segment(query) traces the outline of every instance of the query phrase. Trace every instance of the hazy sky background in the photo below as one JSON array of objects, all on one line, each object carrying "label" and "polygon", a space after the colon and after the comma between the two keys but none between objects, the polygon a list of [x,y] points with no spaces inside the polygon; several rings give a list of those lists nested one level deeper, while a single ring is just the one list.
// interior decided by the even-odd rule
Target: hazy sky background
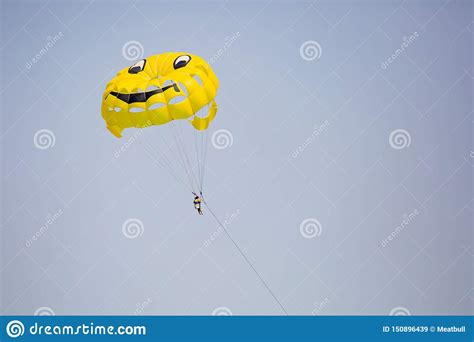
[{"label": "hazy sky background", "polygon": [[[193,209],[191,195],[158,165],[164,127],[125,131],[121,140],[108,133],[100,113],[101,97],[107,83],[118,71],[141,57],[169,51],[187,51],[209,60],[220,81],[217,117],[208,131],[217,141],[209,144],[205,193],[209,203],[290,315],[388,314],[472,314],[472,167],[473,163],[472,130],[472,1],[301,1],[210,2],[142,1],[2,1],[1,16],[1,221],[1,306],[3,314],[30,314],[41,312],[60,314],[281,314],[281,309],[207,211],[200,218]],[[138,224],[135,234],[126,230],[131,221]]]}]

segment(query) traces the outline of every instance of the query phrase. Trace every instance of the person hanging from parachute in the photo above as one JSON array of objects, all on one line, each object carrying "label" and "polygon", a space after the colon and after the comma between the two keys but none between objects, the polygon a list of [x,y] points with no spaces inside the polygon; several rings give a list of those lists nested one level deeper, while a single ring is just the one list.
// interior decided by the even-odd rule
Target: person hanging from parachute
[{"label": "person hanging from parachute", "polygon": [[[207,129],[217,114],[217,105],[214,99],[219,85],[219,81],[210,66],[205,60],[198,56],[184,52],[168,52],[162,54],[150,56],[137,62],[132,66],[122,69],[107,85],[103,95],[101,112],[109,131],[115,136],[121,138],[123,129],[130,128],[145,128],[151,126],[170,126],[173,134],[179,162],[183,172],[179,175],[166,161],[159,160],[164,168],[179,182],[183,183],[194,195],[193,204],[199,215],[203,215],[201,206],[203,201],[202,190],[207,150]],[[196,161],[197,167],[192,166],[192,160],[186,148],[183,137],[183,126],[187,121],[191,124],[195,132]],[[206,106],[208,107],[207,115],[203,116],[196,113]]]},{"label": "person hanging from parachute", "polygon": [[202,209],[201,207],[202,201],[202,197],[197,195],[195,194],[193,195],[195,195],[193,203],[194,205],[194,207],[197,211],[199,215],[203,215]]}]

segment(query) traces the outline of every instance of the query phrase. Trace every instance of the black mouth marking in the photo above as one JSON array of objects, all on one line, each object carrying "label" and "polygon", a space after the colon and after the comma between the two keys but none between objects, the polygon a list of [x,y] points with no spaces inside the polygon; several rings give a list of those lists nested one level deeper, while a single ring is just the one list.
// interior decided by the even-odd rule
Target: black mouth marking
[{"label": "black mouth marking", "polygon": [[128,94],[126,93],[110,92],[110,95],[114,96],[128,104],[130,104],[138,102],[145,102],[152,96],[165,91],[170,88],[175,88],[173,89],[177,92],[181,92],[180,91],[178,87],[174,82],[172,85],[165,86],[165,87],[145,92],[136,93],[132,93]]}]

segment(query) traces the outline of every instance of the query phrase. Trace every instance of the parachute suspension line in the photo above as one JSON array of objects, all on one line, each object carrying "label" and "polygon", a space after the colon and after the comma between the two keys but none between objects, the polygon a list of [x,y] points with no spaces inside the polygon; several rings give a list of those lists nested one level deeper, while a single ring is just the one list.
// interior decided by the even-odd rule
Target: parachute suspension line
[{"label": "parachute suspension line", "polygon": [[183,149],[184,151],[184,155],[188,164],[192,178],[196,185],[196,189],[199,191],[200,190],[198,180],[194,173],[194,168],[190,160],[189,155],[187,152],[187,148],[185,143],[184,142],[182,136],[183,138],[182,131],[182,127],[180,127],[180,134],[179,136],[182,142]]},{"label": "parachute suspension line", "polygon": [[196,177],[194,173],[194,168],[190,160],[186,145],[184,139],[183,141],[183,136],[182,127],[178,125],[179,129],[179,134],[178,136],[181,142],[181,144],[183,151],[183,155],[187,164],[194,186],[195,187],[197,193],[199,190],[199,185]]},{"label": "parachute suspension line", "polygon": [[[180,176],[179,172],[175,170],[174,165],[174,163],[167,157],[166,152],[170,152],[172,153],[174,152],[171,143],[161,135],[160,135],[163,142],[163,144],[167,146],[167,151],[163,152],[162,154],[164,161],[165,165],[170,169],[175,176],[175,178],[179,178],[180,179],[180,183],[187,187],[192,191],[192,188],[188,185],[185,182]],[[179,165],[177,165],[178,167],[179,169]]]},{"label": "parachute suspension line", "polygon": [[203,158],[202,156],[203,163],[203,167],[201,175],[201,185],[203,188],[204,180],[204,176],[206,169],[206,163],[208,148],[209,133],[208,130],[206,130],[202,139],[202,152]]},{"label": "parachute suspension line", "polygon": [[207,130],[201,131],[195,130],[194,139],[195,149],[196,153],[196,157],[198,168],[198,181],[200,193],[202,193],[203,189],[203,180],[204,176],[205,164],[204,155],[206,147],[204,141],[208,134]]},{"label": "parachute suspension line", "polygon": [[226,228],[217,217],[211,209],[206,201],[203,198],[203,202],[206,206],[206,207],[213,217],[218,225],[221,227],[227,236],[234,245],[244,259],[250,267],[255,273],[269,293],[274,299],[278,304],[283,312],[288,316],[288,313],[282,304],[267,284],[263,278],[252,264],[243,251],[229,233]]},{"label": "parachute suspension line", "polygon": [[[166,166],[160,159],[155,157],[153,153],[148,150],[147,146],[144,146],[145,153],[156,163],[162,168],[170,174],[175,180],[176,181],[186,187],[188,187],[188,186],[178,175],[172,168]],[[141,140],[140,143],[141,145]]]},{"label": "parachute suspension line", "polygon": [[175,125],[175,121],[170,123],[172,131],[182,164],[185,173],[186,173],[190,186],[192,189],[191,193],[195,193],[198,191],[197,187],[195,183],[196,182],[192,167],[190,164],[189,159],[186,152],[184,142],[181,136],[181,133]]},{"label": "parachute suspension line", "polygon": [[183,170],[187,177],[188,183],[192,193],[194,193],[195,189],[194,189],[192,180],[190,176],[189,171],[185,163],[182,150],[180,144],[180,143],[177,137],[177,133],[174,126],[175,122],[171,122],[170,124],[171,128],[171,132],[177,149],[178,151],[178,155],[180,159]]},{"label": "parachute suspension line", "polygon": [[[176,138],[176,134],[173,127],[174,123],[175,122],[171,122],[170,124],[171,128],[169,128],[174,141],[174,145],[176,145],[176,150],[177,148],[179,158],[178,161],[187,177],[188,183],[188,188],[189,186],[191,192],[193,192],[194,191],[191,179],[190,179],[188,170],[187,169],[183,159],[181,150],[180,148],[178,139]],[[170,146],[170,150],[174,152],[169,143],[168,142],[168,146]]]},{"label": "parachute suspension line", "polygon": [[195,130],[194,135],[194,145],[195,149],[197,166],[198,180],[198,184],[200,193],[202,193],[202,189],[201,172],[201,161],[200,150],[199,150],[197,141],[198,137],[197,137],[199,133],[197,132],[199,131]]}]

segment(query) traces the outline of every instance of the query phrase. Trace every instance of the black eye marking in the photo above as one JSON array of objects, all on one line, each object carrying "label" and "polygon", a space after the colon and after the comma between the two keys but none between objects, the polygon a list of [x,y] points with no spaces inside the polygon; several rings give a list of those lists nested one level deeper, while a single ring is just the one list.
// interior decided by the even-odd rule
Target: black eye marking
[{"label": "black eye marking", "polygon": [[128,72],[131,74],[136,74],[139,72],[143,71],[143,70],[145,67],[146,63],[146,59],[144,59],[139,61],[129,68]]},{"label": "black eye marking", "polygon": [[175,70],[176,69],[181,68],[185,66],[190,62],[191,58],[189,55],[182,55],[178,57],[177,57],[174,62],[173,65]]}]

